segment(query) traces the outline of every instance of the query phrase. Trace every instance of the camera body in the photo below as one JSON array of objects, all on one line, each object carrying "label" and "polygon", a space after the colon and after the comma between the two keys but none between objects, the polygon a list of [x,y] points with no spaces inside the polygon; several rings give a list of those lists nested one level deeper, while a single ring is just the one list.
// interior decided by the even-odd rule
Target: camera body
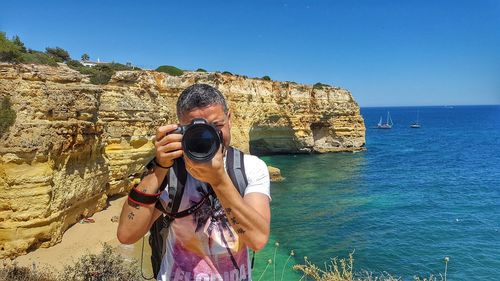
[{"label": "camera body", "polygon": [[189,125],[180,126],[174,131],[172,133],[183,134],[182,143],[182,147],[185,155],[189,158],[195,161],[202,162],[210,161],[215,155],[223,142],[223,137],[222,132],[213,125],[208,123],[204,118],[194,118]]}]

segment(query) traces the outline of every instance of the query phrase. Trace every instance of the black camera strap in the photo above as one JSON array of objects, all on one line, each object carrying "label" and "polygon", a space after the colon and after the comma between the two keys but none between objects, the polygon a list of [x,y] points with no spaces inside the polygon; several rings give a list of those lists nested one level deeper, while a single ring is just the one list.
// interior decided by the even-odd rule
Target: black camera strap
[{"label": "black camera strap", "polygon": [[189,208],[179,212],[171,213],[166,213],[164,214],[172,219],[176,219],[185,217],[190,215],[197,211],[209,198],[211,194],[206,194],[200,201],[193,205]]}]

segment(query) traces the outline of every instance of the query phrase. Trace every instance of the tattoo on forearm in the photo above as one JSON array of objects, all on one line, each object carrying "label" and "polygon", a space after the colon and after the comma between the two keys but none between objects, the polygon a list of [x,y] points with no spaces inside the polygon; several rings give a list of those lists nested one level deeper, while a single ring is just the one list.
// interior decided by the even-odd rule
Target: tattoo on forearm
[{"label": "tattoo on forearm", "polygon": [[128,215],[128,219],[131,220],[133,220],[135,215],[133,212],[130,212]]},{"label": "tattoo on forearm", "polygon": [[230,219],[232,224],[234,225],[235,224],[239,224],[239,223],[235,217],[231,217]]},{"label": "tattoo on forearm", "polygon": [[[230,221],[233,226],[234,227],[240,224],[238,220],[233,216],[228,216],[231,214],[232,210],[231,208],[225,208],[226,214]],[[240,227],[236,229],[236,232],[241,235],[243,235],[246,231],[242,228]]]}]

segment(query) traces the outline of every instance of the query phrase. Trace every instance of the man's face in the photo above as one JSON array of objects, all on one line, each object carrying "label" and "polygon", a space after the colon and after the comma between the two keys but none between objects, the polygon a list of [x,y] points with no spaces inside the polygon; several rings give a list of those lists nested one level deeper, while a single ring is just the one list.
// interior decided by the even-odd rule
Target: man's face
[{"label": "man's face", "polygon": [[181,125],[186,125],[191,123],[194,118],[202,118],[206,120],[210,124],[215,126],[222,131],[223,135],[223,142],[225,147],[229,146],[231,138],[230,131],[231,126],[230,119],[230,113],[225,114],[222,105],[217,104],[215,105],[211,105],[201,108],[195,108],[192,110],[183,114],[180,118]]}]

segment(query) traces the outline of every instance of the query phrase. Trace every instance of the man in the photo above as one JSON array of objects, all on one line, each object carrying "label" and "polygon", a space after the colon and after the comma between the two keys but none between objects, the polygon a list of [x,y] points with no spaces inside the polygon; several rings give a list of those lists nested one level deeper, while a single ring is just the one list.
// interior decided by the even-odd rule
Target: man
[{"label": "man", "polygon": [[[268,242],[270,227],[270,189],[268,169],[264,162],[255,156],[244,155],[244,163],[248,184],[242,197],[228,175],[224,165],[225,157],[224,153],[230,145],[231,114],[228,110],[224,96],[216,89],[206,84],[195,84],[183,91],[177,100],[177,115],[181,125],[187,125],[195,118],[202,118],[222,132],[223,144],[213,159],[207,162],[197,162],[185,157],[181,145],[182,135],[173,133],[178,126],[174,124],[162,126],[157,129],[155,143],[157,164],[152,173],[145,177],[135,189],[142,194],[156,194],[165,177],[170,171],[175,159],[183,157],[188,175],[179,210],[185,210],[201,201],[205,195],[213,190],[214,196],[192,214],[186,217],[175,219],[170,226],[166,243],[166,250],[157,279],[162,280],[251,280],[248,248],[259,252]],[[163,215],[153,204],[140,205],[128,200],[123,207],[119,223],[117,235],[120,242],[126,244],[134,243],[146,234],[156,219]],[[167,187],[158,198],[163,206],[167,205],[170,201]]]}]

